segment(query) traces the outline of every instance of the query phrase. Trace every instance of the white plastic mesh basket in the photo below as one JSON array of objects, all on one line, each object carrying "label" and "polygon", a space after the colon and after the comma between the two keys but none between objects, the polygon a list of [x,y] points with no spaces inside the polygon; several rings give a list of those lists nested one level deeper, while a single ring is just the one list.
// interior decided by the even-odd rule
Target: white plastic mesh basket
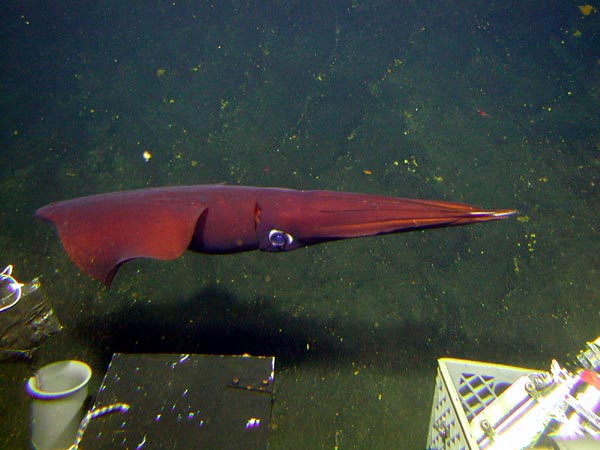
[{"label": "white plastic mesh basket", "polygon": [[531,373],[533,369],[527,369],[495,364],[456,359],[443,358],[438,360],[438,368],[426,449],[431,450],[474,450],[479,449],[476,441],[471,434],[469,422],[500,395],[513,383],[522,376]]}]

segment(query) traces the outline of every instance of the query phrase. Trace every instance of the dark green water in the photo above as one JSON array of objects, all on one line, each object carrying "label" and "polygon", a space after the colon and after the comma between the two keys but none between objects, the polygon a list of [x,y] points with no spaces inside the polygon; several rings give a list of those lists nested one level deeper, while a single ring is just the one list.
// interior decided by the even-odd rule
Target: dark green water
[{"label": "dark green water", "polygon": [[[8,2],[0,12],[2,42],[0,100],[0,265],[13,264],[19,280],[41,276],[43,288],[65,328],[35,353],[34,366],[65,358],[83,359],[94,367],[93,388],[97,388],[113,352],[153,352],[276,355],[276,391],[270,440],[272,449],[413,449],[425,448],[437,359],[445,356],[542,368],[554,357],[565,360],[600,333],[600,196],[600,15],[583,16],[574,2],[414,2],[357,0],[328,2],[296,1],[148,2]],[[49,202],[88,194],[140,187],[214,183],[338,190],[465,202],[489,208],[516,208],[519,218],[488,224],[331,243],[283,254],[250,253],[224,256],[189,254],[173,262],[137,261],[122,267],[110,291],[80,272],[66,256],[52,228],[33,219],[35,209]],[[2,362],[0,374],[0,448],[27,448],[29,404],[23,385],[32,372],[24,362]]]}]

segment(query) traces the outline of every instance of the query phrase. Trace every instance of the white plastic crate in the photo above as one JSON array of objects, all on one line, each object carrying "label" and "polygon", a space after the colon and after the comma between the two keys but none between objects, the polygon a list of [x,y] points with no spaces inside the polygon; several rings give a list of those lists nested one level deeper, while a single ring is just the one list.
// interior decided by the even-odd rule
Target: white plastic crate
[{"label": "white plastic crate", "polygon": [[501,395],[509,386],[521,377],[536,370],[495,364],[456,359],[443,358],[438,360],[438,368],[427,442],[427,450],[476,450],[480,448],[471,432],[470,421],[493,401]]}]

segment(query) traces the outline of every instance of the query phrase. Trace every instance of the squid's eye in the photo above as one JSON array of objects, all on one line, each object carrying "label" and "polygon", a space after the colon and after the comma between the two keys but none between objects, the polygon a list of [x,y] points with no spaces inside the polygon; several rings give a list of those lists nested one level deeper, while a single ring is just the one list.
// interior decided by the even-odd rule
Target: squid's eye
[{"label": "squid's eye", "polygon": [[280,230],[274,229],[269,232],[268,237],[270,244],[274,247],[278,248],[282,248],[293,243],[294,239],[291,235]]}]

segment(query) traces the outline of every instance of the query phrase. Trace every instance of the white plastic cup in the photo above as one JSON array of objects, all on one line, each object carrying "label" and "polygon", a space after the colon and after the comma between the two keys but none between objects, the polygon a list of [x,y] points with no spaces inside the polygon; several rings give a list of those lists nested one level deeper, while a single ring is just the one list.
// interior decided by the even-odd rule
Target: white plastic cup
[{"label": "white plastic cup", "polygon": [[75,441],[78,428],[84,414],[83,407],[88,394],[88,383],[92,374],[91,368],[86,364],[79,361],[71,360],[54,362],[43,367],[37,371],[35,376],[31,377],[26,384],[26,390],[33,399],[31,411],[32,445],[37,450],[45,450],[68,449]]}]

